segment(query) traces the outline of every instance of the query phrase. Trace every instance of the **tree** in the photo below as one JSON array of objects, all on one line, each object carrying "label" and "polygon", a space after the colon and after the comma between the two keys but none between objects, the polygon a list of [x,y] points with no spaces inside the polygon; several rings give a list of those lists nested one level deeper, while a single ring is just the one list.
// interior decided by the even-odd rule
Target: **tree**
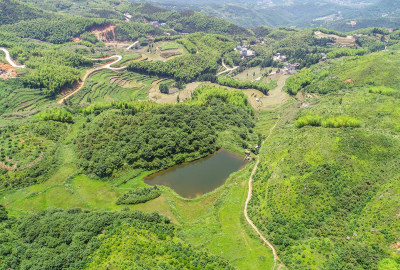
[{"label": "tree", "polygon": [[7,211],[6,210],[4,206],[2,205],[0,205],[0,222],[8,219]]},{"label": "tree", "polygon": [[169,92],[169,88],[167,83],[163,83],[161,84],[160,84],[159,88],[160,92],[164,94],[168,94]]}]

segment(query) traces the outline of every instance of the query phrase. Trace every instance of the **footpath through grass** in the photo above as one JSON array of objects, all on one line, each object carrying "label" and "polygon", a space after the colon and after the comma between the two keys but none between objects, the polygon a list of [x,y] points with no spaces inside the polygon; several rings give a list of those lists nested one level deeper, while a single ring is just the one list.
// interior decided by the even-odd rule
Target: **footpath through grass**
[{"label": "footpath through grass", "polygon": [[[202,199],[198,201],[197,205],[190,201],[185,202],[187,207],[181,207],[181,211],[176,208],[181,217],[186,217],[189,221],[184,220],[179,235],[184,239],[195,246],[206,248],[215,254],[230,260],[233,265],[240,269],[271,269],[273,265],[273,257],[272,253],[252,231],[248,226],[242,214],[245,200],[247,196],[248,188],[247,182],[253,165],[252,163],[244,169],[232,175],[224,187],[215,191]],[[201,213],[197,218],[187,212],[194,213]]]}]

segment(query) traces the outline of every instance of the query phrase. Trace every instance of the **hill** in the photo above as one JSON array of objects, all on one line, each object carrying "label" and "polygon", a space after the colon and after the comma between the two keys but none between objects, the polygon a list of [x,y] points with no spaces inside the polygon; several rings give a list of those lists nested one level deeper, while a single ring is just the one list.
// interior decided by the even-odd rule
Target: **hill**
[{"label": "hill", "polygon": [[[398,101],[399,87],[397,52],[390,52],[333,61],[325,64],[312,67],[312,73],[316,75],[315,79],[303,84],[303,96],[307,96],[311,93],[319,93],[320,97],[303,100],[297,109],[297,113],[283,117],[275,133],[261,153],[261,165],[256,173],[254,191],[255,196],[251,208],[252,218],[277,247],[283,261],[289,268],[310,267],[314,269],[386,269],[385,265],[395,265],[399,259],[396,248],[398,239],[398,204],[394,202],[399,195],[398,170],[394,164],[398,164],[400,157],[396,150],[400,142],[396,134],[399,127],[396,105]],[[299,73],[306,75],[306,70]]]},{"label": "hill", "polygon": [[49,16],[50,15],[46,12],[30,5],[23,4],[15,0],[4,0],[0,2],[0,25],[6,24],[10,24],[15,23],[21,21],[25,21]]},{"label": "hill", "polygon": [[124,21],[139,22],[148,21],[146,22],[155,21],[165,24],[166,32],[172,29],[177,32],[187,33],[204,32],[217,34],[238,35],[250,35],[247,29],[236,25],[223,19],[209,16],[196,12],[186,10],[181,12],[173,11],[161,8],[148,4],[134,4],[126,0],[112,1],[76,1],[72,0],[64,1],[61,5],[59,1],[49,0],[44,1],[39,4],[31,0],[23,0],[27,3],[39,6],[40,8],[62,14],[75,15],[91,18],[95,18],[116,19]]},{"label": "hill", "polygon": [[[238,25],[251,28],[264,25],[270,27],[287,26],[291,26],[299,28],[320,27],[325,27],[341,31],[349,31],[369,27],[386,27],[391,28],[398,27],[398,22],[399,13],[398,2],[384,0],[378,1],[332,1],[328,0],[310,1],[269,1],[265,2],[261,1],[240,1],[232,0],[230,1],[223,1],[195,2],[189,4],[178,1],[172,4],[161,1],[154,1],[159,5],[170,9],[183,10],[189,8],[212,16],[224,18]],[[347,24],[352,20],[358,21],[356,26]]]},{"label": "hill", "polygon": [[[399,162],[400,30],[374,27],[344,33],[324,28],[262,27],[245,29],[223,19],[188,10],[175,11],[148,4],[133,4],[124,0],[45,0],[35,4],[33,0],[25,0],[26,4],[11,2],[10,6],[24,11],[8,24],[0,25],[0,269],[25,269],[29,268],[110,269],[283,269],[399,269]],[[244,166],[215,184],[211,176],[192,185],[199,171],[180,177],[179,189],[187,184],[194,190],[190,198],[182,197],[175,185],[150,186],[147,177],[151,174],[156,177],[207,161],[207,172],[219,174],[225,166],[212,162],[222,152]],[[310,8],[321,6],[317,16],[328,16],[338,1],[308,2],[298,1],[267,1],[268,9],[289,12],[287,24],[295,20],[295,7],[306,18],[312,18]],[[369,2],[339,1],[343,9],[363,9],[375,3]],[[254,9],[241,0],[234,7]]]}]

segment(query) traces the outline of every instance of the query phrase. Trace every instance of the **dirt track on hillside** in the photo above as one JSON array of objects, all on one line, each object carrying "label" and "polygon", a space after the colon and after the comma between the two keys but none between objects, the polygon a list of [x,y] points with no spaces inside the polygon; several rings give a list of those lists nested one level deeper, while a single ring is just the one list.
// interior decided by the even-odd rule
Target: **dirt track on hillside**
[{"label": "dirt track on hillside", "polygon": [[117,60],[108,63],[99,67],[86,71],[86,72],[81,79],[81,80],[74,85],[72,91],[67,93],[67,94],[57,101],[58,104],[61,104],[67,99],[76,93],[83,87],[86,80],[89,76],[95,72],[97,72],[104,69],[117,70],[122,70],[126,68],[126,66],[116,68],[112,67],[111,66],[122,60],[122,56],[120,55],[114,55],[106,58],[92,59],[94,61],[101,61],[108,60],[113,58],[117,58]]}]

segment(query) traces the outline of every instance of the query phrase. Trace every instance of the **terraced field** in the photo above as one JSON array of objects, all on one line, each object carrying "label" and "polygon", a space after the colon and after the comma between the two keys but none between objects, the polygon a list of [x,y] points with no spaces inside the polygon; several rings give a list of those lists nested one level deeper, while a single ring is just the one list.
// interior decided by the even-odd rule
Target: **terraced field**
[{"label": "terraced field", "polygon": [[86,80],[85,85],[81,90],[71,97],[71,102],[78,104],[84,104],[93,102],[110,101],[133,100],[146,100],[148,97],[148,92],[153,82],[158,78],[129,72],[117,72],[110,70],[102,70],[92,75]]}]

